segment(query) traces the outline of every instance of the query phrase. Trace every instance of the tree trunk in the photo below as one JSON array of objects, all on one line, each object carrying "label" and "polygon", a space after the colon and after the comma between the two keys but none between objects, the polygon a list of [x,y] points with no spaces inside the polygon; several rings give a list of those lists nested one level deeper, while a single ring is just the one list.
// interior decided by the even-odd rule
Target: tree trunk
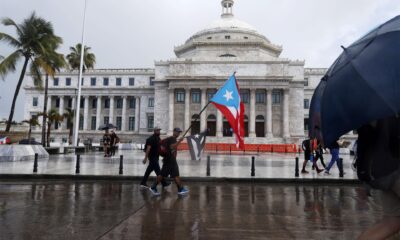
[{"label": "tree trunk", "polygon": [[69,143],[71,146],[72,142],[73,128],[73,124],[71,123],[69,127]]},{"label": "tree trunk", "polygon": [[10,113],[6,127],[6,132],[9,132],[13,118],[15,106],[18,94],[23,81],[26,70],[29,60],[29,56],[25,56],[25,60],[20,76],[14,95],[11,107]]},{"label": "tree trunk", "polygon": [[51,123],[49,120],[48,124],[47,135],[47,147],[50,147],[50,135]]},{"label": "tree trunk", "polygon": [[48,74],[46,74],[45,83],[44,101],[43,112],[42,129],[42,138],[41,143],[42,141],[42,146],[45,147],[46,145],[46,136],[45,138],[46,132],[46,124],[47,114],[48,90]]}]

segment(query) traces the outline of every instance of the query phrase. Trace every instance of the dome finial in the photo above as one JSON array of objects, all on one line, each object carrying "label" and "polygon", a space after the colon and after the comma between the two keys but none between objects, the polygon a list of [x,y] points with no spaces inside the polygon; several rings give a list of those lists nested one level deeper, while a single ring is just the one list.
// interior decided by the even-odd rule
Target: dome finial
[{"label": "dome finial", "polygon": [[228,17],[233,17],[233,7],[234,1],[232,0],[222,0],[221,2],[222,8],[222,12],[221,17],[225,18]]}]

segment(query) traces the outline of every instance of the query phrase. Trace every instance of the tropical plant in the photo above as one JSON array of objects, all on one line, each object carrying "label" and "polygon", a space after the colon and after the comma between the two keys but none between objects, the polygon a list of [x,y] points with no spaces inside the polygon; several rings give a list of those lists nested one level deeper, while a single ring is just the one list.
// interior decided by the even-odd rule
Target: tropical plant
[{"label": "tropical plant", "polygon": [[[43,110],[44,113],[48,112],[47,111],[48,93],[48,84],[49,76],[54,77],[55,73],[59,71],[62,68],[66,66],[66,62],[63,55],[56,52],[56,48],[58,48],[58,44],[54,46],[54,51],[50,52],[49,51],[46,55],[42,55],[38,57],[34,58],[33,63],[35,64],[31,64],[31,71],[34,81],[42,82],[42,71],[45,75],[44,101]],[[45,146],[46,142],[45,142],[47,114],[45,114],[43,114],[42,125],[42,145]]]},{"label": "tropical plant", "polygon": [[51,146],[50,145],[50,140],[51,126],[53,123],[57,124],[61,123],[64,119],[65,118],[61,115],[59,113],[56,109],[50,109],[47,114],[47,125],[48,123],[47,130],[47,147]]},{"label": "tropical plant", "polygon": [[52,24],[44,19],[39,17],[38,18],[34,12],[20,24],[15,23],[12,19],[8,18],[1,19],[2,24],[6,26],[13,26],[17,33],[17,38],[5,33],[0,33],[0,40],[7,43],[16,49],[13,53],[3,59],[0,63],[0,76],[4,79],[7,74],[16,70],[16,64],[20,59],[24,59],[24,63],[20,75],[16,88],[13,99],[6,129],[7,133],[10,129],[10,124],[12,121],[14,113],[16,100],[23,81],[28,64],[32,57],[37,57],[48,54],[50,52],[54,51],[56,45],[61,43],[62,39],[54,34],[53,28]]},{"label": "tropical plant", "polygon": [[65,121],[66,119],[67,123],[67,129],[69,129],[69,144],[72,144],[73,126],[73,122],[75,114],[75,110],[68,108],[66,108],[64,113],[63,116]]},{"label": "tropical plant", "polygon": [[21,121],[24,123],[28,123],[29,125],[28,140],[30,144],[31,139],[31,135],[32,127],[39,126],[40,126],[38,119],[39,118],[35,115],[33,116],[28,120]]},{"label": "tropical plant", "polygon": [[[71,69],[76,70],[80,68],[81,49],[82,45],[79,43],[74,47],[70,47],[70,51],[71,51],[66,57],[70,66]],[[84,47],[83,62],[83,71],[94,68],[96,61],[95,55],[92,53],[90,53],[90,47],[86,46]]]}]

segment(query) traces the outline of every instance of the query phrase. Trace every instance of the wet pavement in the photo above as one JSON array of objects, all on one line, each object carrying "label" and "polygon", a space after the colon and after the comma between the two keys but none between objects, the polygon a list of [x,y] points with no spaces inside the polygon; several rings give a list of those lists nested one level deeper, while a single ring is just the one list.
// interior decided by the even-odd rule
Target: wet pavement
[{"label": "wet pavement", "polygon": [[138,182],[124,181],[44,181],[9,181],[1,180],[0,185],[0,239],[86,239],[259,239],[355,239],[363,229],[380,219],[380,201],[366,196],[360,185],[348,185],[344,186],[334,185],[243,183],[221,183],[187,182],[190,192],[188,196],[178,197],[175,185],[164,189],[160,197],[153,197],[148,190],[139,190]]},{"label": "wet pavement", "polygon": [[[277,178],[288,179],[295,179],[295,158],[299,156],[299,166],[301,171],[303,160],[303,155],[293,154],[265,153],[260,154],[254,153],[250,153],[231,155],[212,152],[213,153],[204,153],[202,161],[192,161],[188,151],[183,151],[178,153],[178,160],[181,176],[186,177],[206,177],[206,173],[207,163],[206,159],[209,154],[210,158],[210,177],[221,178],[251,178],[251,157],[255,157],[255,178],[273,179]],[[111,158],[104,158],[102,152],[92,152],[81,155],[80,166],[80,175],[103,176],[120,176],[119,169],[120,155],[123,155],[123,176],[143,176],[145,170],[147,166],[142,163],[144,155],[143,151],[139,150],[129,151],[118,151],[115,157]],[[73,153],[65,155],[50,155],[49,159],[39,159],[38,164],[38,174],[75,175],[76,157]],[[33,174],[33,161],[19,161],[17,162],[0,162],[0,174]],[[331,175],[326,175],[323,173],[317,174],[316,171],[311,171],[311,164],[308,163],[307,170],[311,172],[308,174],[300,174],[299,179],[340,179],[338,169],[335,164],[331,170]],[[352,155],[342,155],[345,174],[342,179],[357,179],[356,173],[351,169]],[[325,155],[325,163],[328,164],[331,155]]]}]

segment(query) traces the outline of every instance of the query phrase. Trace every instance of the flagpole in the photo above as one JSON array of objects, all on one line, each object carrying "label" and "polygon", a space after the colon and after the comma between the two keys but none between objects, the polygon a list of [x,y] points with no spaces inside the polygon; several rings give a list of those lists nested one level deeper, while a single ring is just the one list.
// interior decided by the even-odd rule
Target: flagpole
[{"label": "flagpole", "polygon": [[85,0],[84,14],[83,19],[83,27],[82,31],[81,48],[80,65],[78,81],[78,93],[76,101],[75,120],[74,142],[74,146],[78,146],[79,123],[79,119],[81,96],[81,88],[82,80],[83,64],[84,46],[85,26],[86,10],[87,4],[87,0]]}]

